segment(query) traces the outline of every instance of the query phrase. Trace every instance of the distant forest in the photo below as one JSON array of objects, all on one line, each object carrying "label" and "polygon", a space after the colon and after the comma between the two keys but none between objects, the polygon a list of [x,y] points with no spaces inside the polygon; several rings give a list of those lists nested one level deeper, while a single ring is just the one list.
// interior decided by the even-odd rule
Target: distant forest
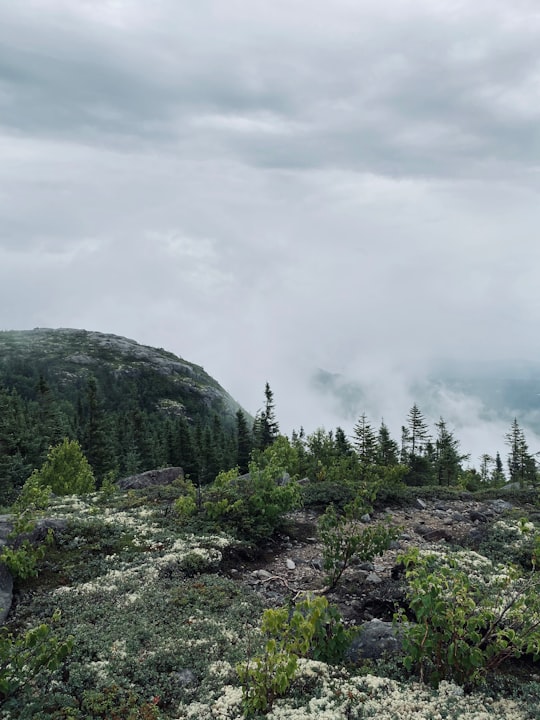
[{"label": "distant forest", "polygon": [[[159,376],[144,374],[122,383],[120,391],[109,375],[96,373],[74,383],[52,387],[39,369],[11,364],[3,368],[0,389],[0,502],[6,504],[12,501],[34,468],[41,467],[50,448],[66,438],[79,442],[92,467],[99,486],[106,476],[113,479],[160,467],[181,466],[196,484],[208,484],[219,472],[236,467],[246,473],[250,457],[272,444],[279,435],[272,390],[267,382],[264,393],[264,406],[252,422],[238,409],[235,419],[211,410],[195,398],[184,414],[163,412],[155,403],[160,394]],[[299,477],[338,485],[345,479],[374,479],[384,483],[402,482],[408,485],[460,486],[472,490],[485,485],[500,485],[507,481],[528,485],[537,483],[538,469],[534,456],[530,454],[523,431],[515,419],[506,437],[508,455],[503,464],[499,453],[494,457],[483,455],[479,469],[471,469],[468,456],[461,451],[459,442],[442,418],[431,432],[419,408],[415,404],[407,416],[399,442],[392,437],[384,422],[376,429],[363,414],[348,437],[340,427],[332,431],[320,429],[308,435],[301,429],[292,433],[289,443],[293,450],[294,464],[290,471]]]}]

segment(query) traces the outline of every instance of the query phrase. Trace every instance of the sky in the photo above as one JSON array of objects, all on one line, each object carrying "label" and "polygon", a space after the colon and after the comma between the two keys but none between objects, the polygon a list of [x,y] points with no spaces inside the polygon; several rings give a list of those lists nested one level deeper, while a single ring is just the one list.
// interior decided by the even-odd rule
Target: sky
[{"label": "sky", "polygon": [[[0,0],[0,328],[71,327],[110,332],[166,349],[205,367],[251,414],[263,405],[265,381],[270,381],[282,429],[344,426],[348,432],[356,414],[366,411],[376,427],[382,416],[396,433],[415,399],[412,388],[439,361],[537,360],[540,348],[538,286],[540,251],[540,6],[537,0],[249,0]],[[481,409],[475,399],[441,394],[441,410],[472,455],[502,447],[506,423],[480,424]],[[322,370],[338,378],[342,388],[358,382],[368,389],[359,404],[320,390],[315,379]]]}]

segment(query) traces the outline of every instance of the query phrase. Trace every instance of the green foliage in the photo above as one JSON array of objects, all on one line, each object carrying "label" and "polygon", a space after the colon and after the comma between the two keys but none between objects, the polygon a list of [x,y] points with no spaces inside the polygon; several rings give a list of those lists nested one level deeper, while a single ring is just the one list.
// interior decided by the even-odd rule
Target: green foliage
[{"label": "green foliage", "polygon": [[230,527],[245,538],[257,541],[270,537],[279,526],[284,514],[300,504],[300,491],[296,481],[286,477],[287,473],[286,461],[293,451],[286,438],[280,438],[259,455],[258,462],[252,461],[249,465],[249,474],[240,477],[237,469],[220,473],[207,491],[203,505],[207,518]]},{"label": "green foliage", "polygon": [[194,516],[197,510],[197,490],[191,481],[187,480],[181,480],[181,489],[184,494],[176,499],[174,503],[174,510],[179,519],[184,520]]},{"label": "green foliage", "polygon": [[323,544],[323,567],[327,574],[326,580],[330,589],[334,589],[354,556],[364,562],[372,561],[376,556],[381,555],[390,547],[390,543],[399,535],[399,528],[392,526],[389,522],[367,525],[360,520],[361,515],[367,511],[367,507],[360,499],[346,507],[345,513],[341,515],[337,513],[333,505],[329,506],[319,520],[318,525],[319,536]]},{"label": "green foliage", "polygon": [[100,491],[102,499],[109,499],[117,492],[117,488],[115,484],[116,477],[117,473],[112,470],[106,473],[103,478],[100,487]]},{"label": "green foliage", "polygon": [[408,670],[416,669],[422,678],[427,677],[435,684],[444,679],[471,686],[479,681],[488,670],[493,670],[506,660],[528,654],[540,658],[540,578],[534,574],[521,579],[514,570],[507,568],[496,573],[487,582],[476,577],[474,573],[459,569],[452,559],[445,563],[435,556],[422,556],[416,549],[401,558],[407,568],[409,606],[417,623],[406,623],[403,611],[396,618],[403,626],[404,664]]},{"label": "green foliage", "polygon": [[33,510],[44,509],[49,505],[50,497],[52,490],[51,486],[43,484],[37,471],[34,471],[30,477],[25,482],[17,499],[13,505],[13,509],[17,512],[28,510],[33,511]]},{"label": "green foliage", "polygon": [[40,470],[34,470],[35,479],[42,488],[50,487],[53,493],[59,495],[82,494],[92,492],[95,488],[95,480],[90,466],[84,455],[78,442],[74,440],[70,441],[66,437],[62,443],[50,449],[46,461]]},{"label": "green foliage", "polygon": [[[0,699],[5,699],[15,694],[24,684],[33,679],[36,674],[43,672],[51,672],[58,668],[62,662],[73,649],[73,640],[71,636],[62,642],[53,634],[50,625],[42,624],[29,630],[16,637],[4,627],[0,628]],[[52,619],[55,623],[59,618],[59,613],[55,613]]]},{"label": "green foliage", "polygon": [[354,486],[347,482],[326,481],[311,482],[302,486],[301,490],[304,506],[309,508],[324,509],[331,504],[341,510],[354,499],[355,493]]},{"label": "green foliage", "polygon": [[287,607],[265,610],[260,627],[265,639],[264,653],[236,666],[243,689],[244,710],[248,716],[258,712],[268,712],[276,698],[285,695],[295,677],[299,657],[310,658],[330,663],[337,662],[342,659],[346,650],[350,643],[351,635],[344,626],[338,610],[329,604],[326,598],[309,595],[293,608]]},{"label": "green foliage", "polygon": [[103,718],[103,720],[156,720],[160,717],[159,708],[160,697],[156,696],[149,702],[145,701],[132,691],[122,689],[114,684],[103,689],[97,690],[84,690],[81,700],[80,714],[70,716],[76,718]]},{"label": "green foliage", "polygon": [[17,547],[4,546],[0,554],[0,563],[4,563],[15,579],[26,580],[30,578],[38,576],[38,563],[45,557],[46,551],[46,544],[52,543],[52,531],[49,529],[46,543],[41,545],[34,545],[29,540],[25,540]]}]

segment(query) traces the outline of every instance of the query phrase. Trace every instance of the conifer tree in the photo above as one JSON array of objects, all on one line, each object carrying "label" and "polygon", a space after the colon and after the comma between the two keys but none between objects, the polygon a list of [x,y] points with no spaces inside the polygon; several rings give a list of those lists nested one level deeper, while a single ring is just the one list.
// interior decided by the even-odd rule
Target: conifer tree
[{"label": "conifer tree", "polygon": [[434,462],[435,468],[435,476],[438,484],[448,486],[456,484],[461,468],[461,462],[469,456],[460,454],[459,447],[459,442],[448,428],[442,416],[437,424],[436,422],[437,434],[435,445],[435,458]]},{"label": "conifer tree", "polygon": [[527,483],[534,483],[536,480],[536,464],[533,456],[530,454],[523,430],[520,427],[515,417],[509,430],[505,437],[507,443],[510,449],[508,459],[509,477],[511,482],[518,482],[522,488]]},{"label": "conifer tree", "polygon": [[370,465],[375,464],[377,457],[377,442],[375,433],[372,427],[369,423],[364,412],[354,427],[353,431],[354,435],[353,442],[355,446],[356,452],[361,463],[365,465]]},{"label": "conifer tree", "polygon": [[279,426],[275,416],[273,393],[268,382],[266,382],[265,389],[265,406],[263,412],[257,413],[254,424],[253,433],[256,448],[260,451],[264,451],[268,447],[276,440],[279,435]]},{"label": "conifer tree", "polygon": [[506,483],[506,477],[504,471],[503,463],[500,456],[498,451],[495,458],[495,465],[491,479],[493,483],[498,485]]},{"label": "conifer tree", "polygon": [[245,416],[241,409],[239,408],[236,413],[236,424],[237,446],[236,463],[239,469],[240,474],[247,474],[253,444],[251,436]]},{"label": "conifer tree", "polygon": [[338,426],[335,431],[335,442],[336,452],[339,457],[349,457],[353,452],[352,446],[347,437],[343,429]]},{"label": "conifer tree", "polygon": [[396,466],[399,462],[399,450],[397,442],[391,438],[389,430],[383,420],[378,432],[377,441],[377,464],[387,467]]}]

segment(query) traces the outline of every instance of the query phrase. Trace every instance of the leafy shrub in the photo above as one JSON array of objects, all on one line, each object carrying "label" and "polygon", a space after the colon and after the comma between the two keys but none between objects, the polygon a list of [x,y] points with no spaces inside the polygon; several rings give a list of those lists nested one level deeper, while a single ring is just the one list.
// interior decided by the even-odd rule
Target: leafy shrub
[{"label": "leafy shrub", "polygon": [[312,482],[302,486],[301,491],[304,505],[311,508],[324,509],[331,504],[340,509],[344,508],[347,504],[354,500],[355,494],[355,490],[352,484],[348,484],[343,482],[335,482],[324,480]]},{"label": "leafy shrub", "polygon": [[443,679],[472,685],[480,680],[487,671],[496,668],[507,659],[529,653],[540,658],[540,578],[532,572],[527,578],[520,578],[512,568],[493,568],[489,577],[485,578],[457,567],[456,561],[451,558],[444,562],[435,555],[421,556],[416,549],[401,558],[407,568],[407,578],[409,583],[408,602],[417,623],[403,623],[405,616],[403,612],[395,618],[403,624],[404,666],[418,671],[421,678],[427,677],[436,684]]},{"label": "leafy shrub", "polygon": [[182,483],[182,490],[184,494],[182,496],[178,497],[174,504],[174,509],[177,516],[181,519],[186,519],[192,517],[197,512],[197,491],[192,482],[188,480],[184,480]]},{"label": "leafy shrub", "polygon": [[0,562],[5,564],[14,577],[20,580],[24,580],[38,576],[38,563],[45,557],[47,544],[51,544],[53,538],[51,530],[48,530],[46,544],[36,545],[32,544],[29,540],[25,540],[17,547],[5,546],[0,553]]},{"label": "leafy shrub", "polygon": [[61,444],[51,448],[43,465],[40,470],[34,470],[31,477],[42,488],[50,488],[54,494],[59,495],[81,494],[92,492],[95,488],[95,480],[92,470],[77,441],[65,438]]},{"label": "leafy shrub", "polygon": [[25,482],[18,497],[13,505],[13,510],[17,512],[32,511],[40,509],[45,509],[49,504],[52,489],[50,485],[44,484],[35,470]]},{"label": "leafy shrub", "polygon": [[[4,627],[0,628],[0,699],[5,699],[15,694],[18,689],[40,672],[51,672],[57,668],[72,650],[74,639],[70,636],[65,641],[61,641],[53,635],[50,626],[46,624],[41,624],[16,637]],[[59,613],[55,613],[52,618],[53,622],[59,620]]]},{"label": "leafy shrub", "polygon": [[272,455],[273,445],[262,454],[259,463],[250,462],[248,475],[239,476],[238,469],[220,473],[207,491],[203,505],[207,517],[212,521],[222,523],[233,529],[240,535],[248,539],[257,541],[270,537],[279,526],[284,514],[300,504],[300,494],[297,482],[289,479],[286,483],[278,481],[286,475],[286,468],[278,463],[278,458]]},{"label": "leafy shrub", "polygon": [[309,596],[293,609],[286,607],[266,610],[262,615],[261,630],[266,639],[263,653],[236,667],[243,687],[244,708],[247,715],[268,711],[277,697],[285,695],[295,677],[299,656],[329,662],[335,662],[343,658],[345,651],[349,645],[351,635],[345,628],[337,609],[329,605],[326,598]]},{"label": "leafy shrub", "polygon": [[114,684],[101,690],[90,690],[84,691],[81,700],[81,715],[75,717],[86,718],[102,718],[106,720],[157,720],[160,715],[158,707],[160,699],[157,695],[150,702],[142,700],[135,692],[124,690]]},{"label": "leafy shrub", "polygon": [[329,506],[319,520],[318,525],[319,536],[323,544],[323,567],[327,574],[326,580],[330,589],[334,589],[354,556],[362,562],[370,562],[377,556],[381,555],[389,548],[391,543],[399,534],[399,528],[392,526],[389,522],[370,525],[363,524],[359,517],[367,508],[360,503],[348,504],[344,515],[337,514],[333,505]]}]

